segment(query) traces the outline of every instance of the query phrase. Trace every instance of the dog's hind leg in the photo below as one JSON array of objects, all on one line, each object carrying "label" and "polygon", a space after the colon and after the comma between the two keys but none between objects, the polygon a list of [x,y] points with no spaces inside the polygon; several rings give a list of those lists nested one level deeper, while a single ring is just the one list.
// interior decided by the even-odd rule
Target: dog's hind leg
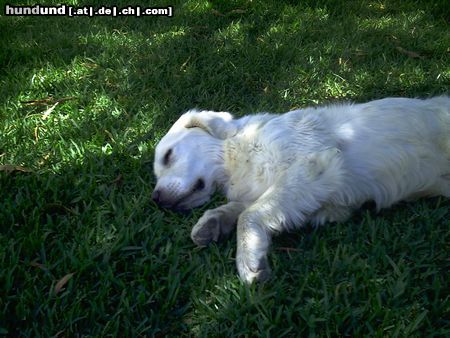
[{"label": "dog's hind leg", "polygon": [[446,197],[450,198],[450,173],[442,176],[439,182],[440,183],[436,185],[436,195],[442,195]]},{"label": "dog's hind leg", "polygon": [[206,211],[193,228],[191,232],[191,237],[194,243],[200,246],[206,246],[212,242],[217,242],[227,237],[235,228],[239,215],[245,208],[244,204],[239,202],[230,202],[217,208]]}]

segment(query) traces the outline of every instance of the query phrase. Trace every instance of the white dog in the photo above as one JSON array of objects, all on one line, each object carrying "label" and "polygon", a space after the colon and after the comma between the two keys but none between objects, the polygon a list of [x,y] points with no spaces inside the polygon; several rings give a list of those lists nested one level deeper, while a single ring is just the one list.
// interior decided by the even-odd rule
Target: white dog
[{"label": "white dog", "polygon": [[437,97],[425,100],[400,98],[389,98],[362,104],[345,104],[295,110],[282,115],[260,114],[235,119],[227,112],[190,111],[182,115],[156,147],[154,167],[157,183],[151,198],[161,206],[176,209],[188,209],[199,206],[209,200],[216,188],[220,188],[226,195],[229,202],[215,209],[206,211],[193,228],[191,236],[196,244],[203,246],[213,241],[217,241],[231,233],[237,224],[237,246],[236,262],[240,277],[247,282],[266,279],[270,273],[267,256],[272,234],[302,226],[308,221],[318,225],[328,221],[345,221],[353,211],[367,201],[375,201],[378,209],[387,207],[401,200],[423,196],[442,195],[450,198],[450,97]]}]

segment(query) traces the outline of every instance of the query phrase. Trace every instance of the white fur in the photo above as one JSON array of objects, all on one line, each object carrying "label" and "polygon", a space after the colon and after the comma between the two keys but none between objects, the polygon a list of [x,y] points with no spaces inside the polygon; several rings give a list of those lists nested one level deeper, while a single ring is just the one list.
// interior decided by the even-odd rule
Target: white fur
[{"label": "white fur", "polygon": [[[167,207],[188,209],[205,203],[218,186],[225,193],[230,203],[213,210],[203,216],[193,229],[192,238],[197,244],[205,245],[229,233],[237,222],[238,230],[237,266],[241,277],[247,282],[266,279],[270,272],[267,257],[271,234],[303,225],[308,221],[318,225],[328,221],[343,221],[357,208],[367,201],[374,201],[379,209],[387,207],[401,200],[422,196],[442,195],[450,198],[450,97],[438,97],[426,100],[399,98],[389,98],[361,104],[343,104],[297,110],[280,115],[258,114],[235,119],[228,113],[216,113],[208,111],[190,111],[182,115],[157,146],[154,167],[158,180],[154,193],[155,201]],[[169,164],[163,165],[164,157],[168,149],[172,149]],[[200,178],[204,183],[203,189],[195,189]]]}]

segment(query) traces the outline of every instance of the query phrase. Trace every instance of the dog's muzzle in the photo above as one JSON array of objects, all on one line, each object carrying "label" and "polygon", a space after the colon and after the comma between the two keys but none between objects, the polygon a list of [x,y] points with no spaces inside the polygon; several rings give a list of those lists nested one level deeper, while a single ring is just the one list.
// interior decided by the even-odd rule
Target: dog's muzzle
[{"label": "dog's muzzle", "polygon": [[168,208],[170,208],[174,206],[174,202],[169,199],[165,195],[163,191],[159,189],[155,189],[152,193],[151,197],[154,202],[161,207]]},{"label": "dog's muzzle", "polygon": [[155,189],[152,193],[151,197],[154,202],[160,207],[168,209],[172,209],[177,210],[179,205],[184,199],[185,198],[180,198],[174,199],[173,196],[164,190],[159,188],[160,189]]}]

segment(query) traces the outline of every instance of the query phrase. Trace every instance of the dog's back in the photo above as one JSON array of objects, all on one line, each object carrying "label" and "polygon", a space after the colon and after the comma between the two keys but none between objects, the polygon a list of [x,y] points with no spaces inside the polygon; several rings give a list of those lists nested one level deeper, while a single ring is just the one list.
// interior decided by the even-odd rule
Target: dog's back
[{"label": "dog's back", "polygon": [[[369,200],[375,201],[378,208],[387,207],[398,201],[416,196],[437,195],[450,196],[450,98],[444,96],[425,100],[401,98],[389,98],[362,104],[343,104],[298,110],[280,115],[264,115],[265,119],[260,119],[258,115],[249,117],[240,132],[229,144],[236,144],[242,149],[232,152],[246,157],[239,160],[238,163],[253,163],[253,167],[264,173],[265,184],[259,183],[257,188],[262,191],[276,180],[277,172],[290,164],[287,161],[334,148],[338,149],[342,165],[338,176],[342,177],[341,188],[337,189],[332,198],[332,204],[354,208]],[[249,172],[250,165],[241,166],[241,178],[237,180],[242,183],[249,174],[254,181],[260,177]],[[249,183],[249,187],[241,190],[247,194],[256,189]],[[233,190],[234,197],[242,192]]]},{"label": "dog's back", "polygon": [[450,197],[450,98],[443,96],[425,100],[398,98],[389,98],[361,104],[327,107],[322,111],[310,111],[322,116],[321,125],[325,125],[333,135],[334,144],[341,152],[343,159],[344,182],[345,188],[337,193],[336,202],[357,207],[366,200],[374,200],[379,208],[387,207],[400,200],[418,196],[442,195]]}]

